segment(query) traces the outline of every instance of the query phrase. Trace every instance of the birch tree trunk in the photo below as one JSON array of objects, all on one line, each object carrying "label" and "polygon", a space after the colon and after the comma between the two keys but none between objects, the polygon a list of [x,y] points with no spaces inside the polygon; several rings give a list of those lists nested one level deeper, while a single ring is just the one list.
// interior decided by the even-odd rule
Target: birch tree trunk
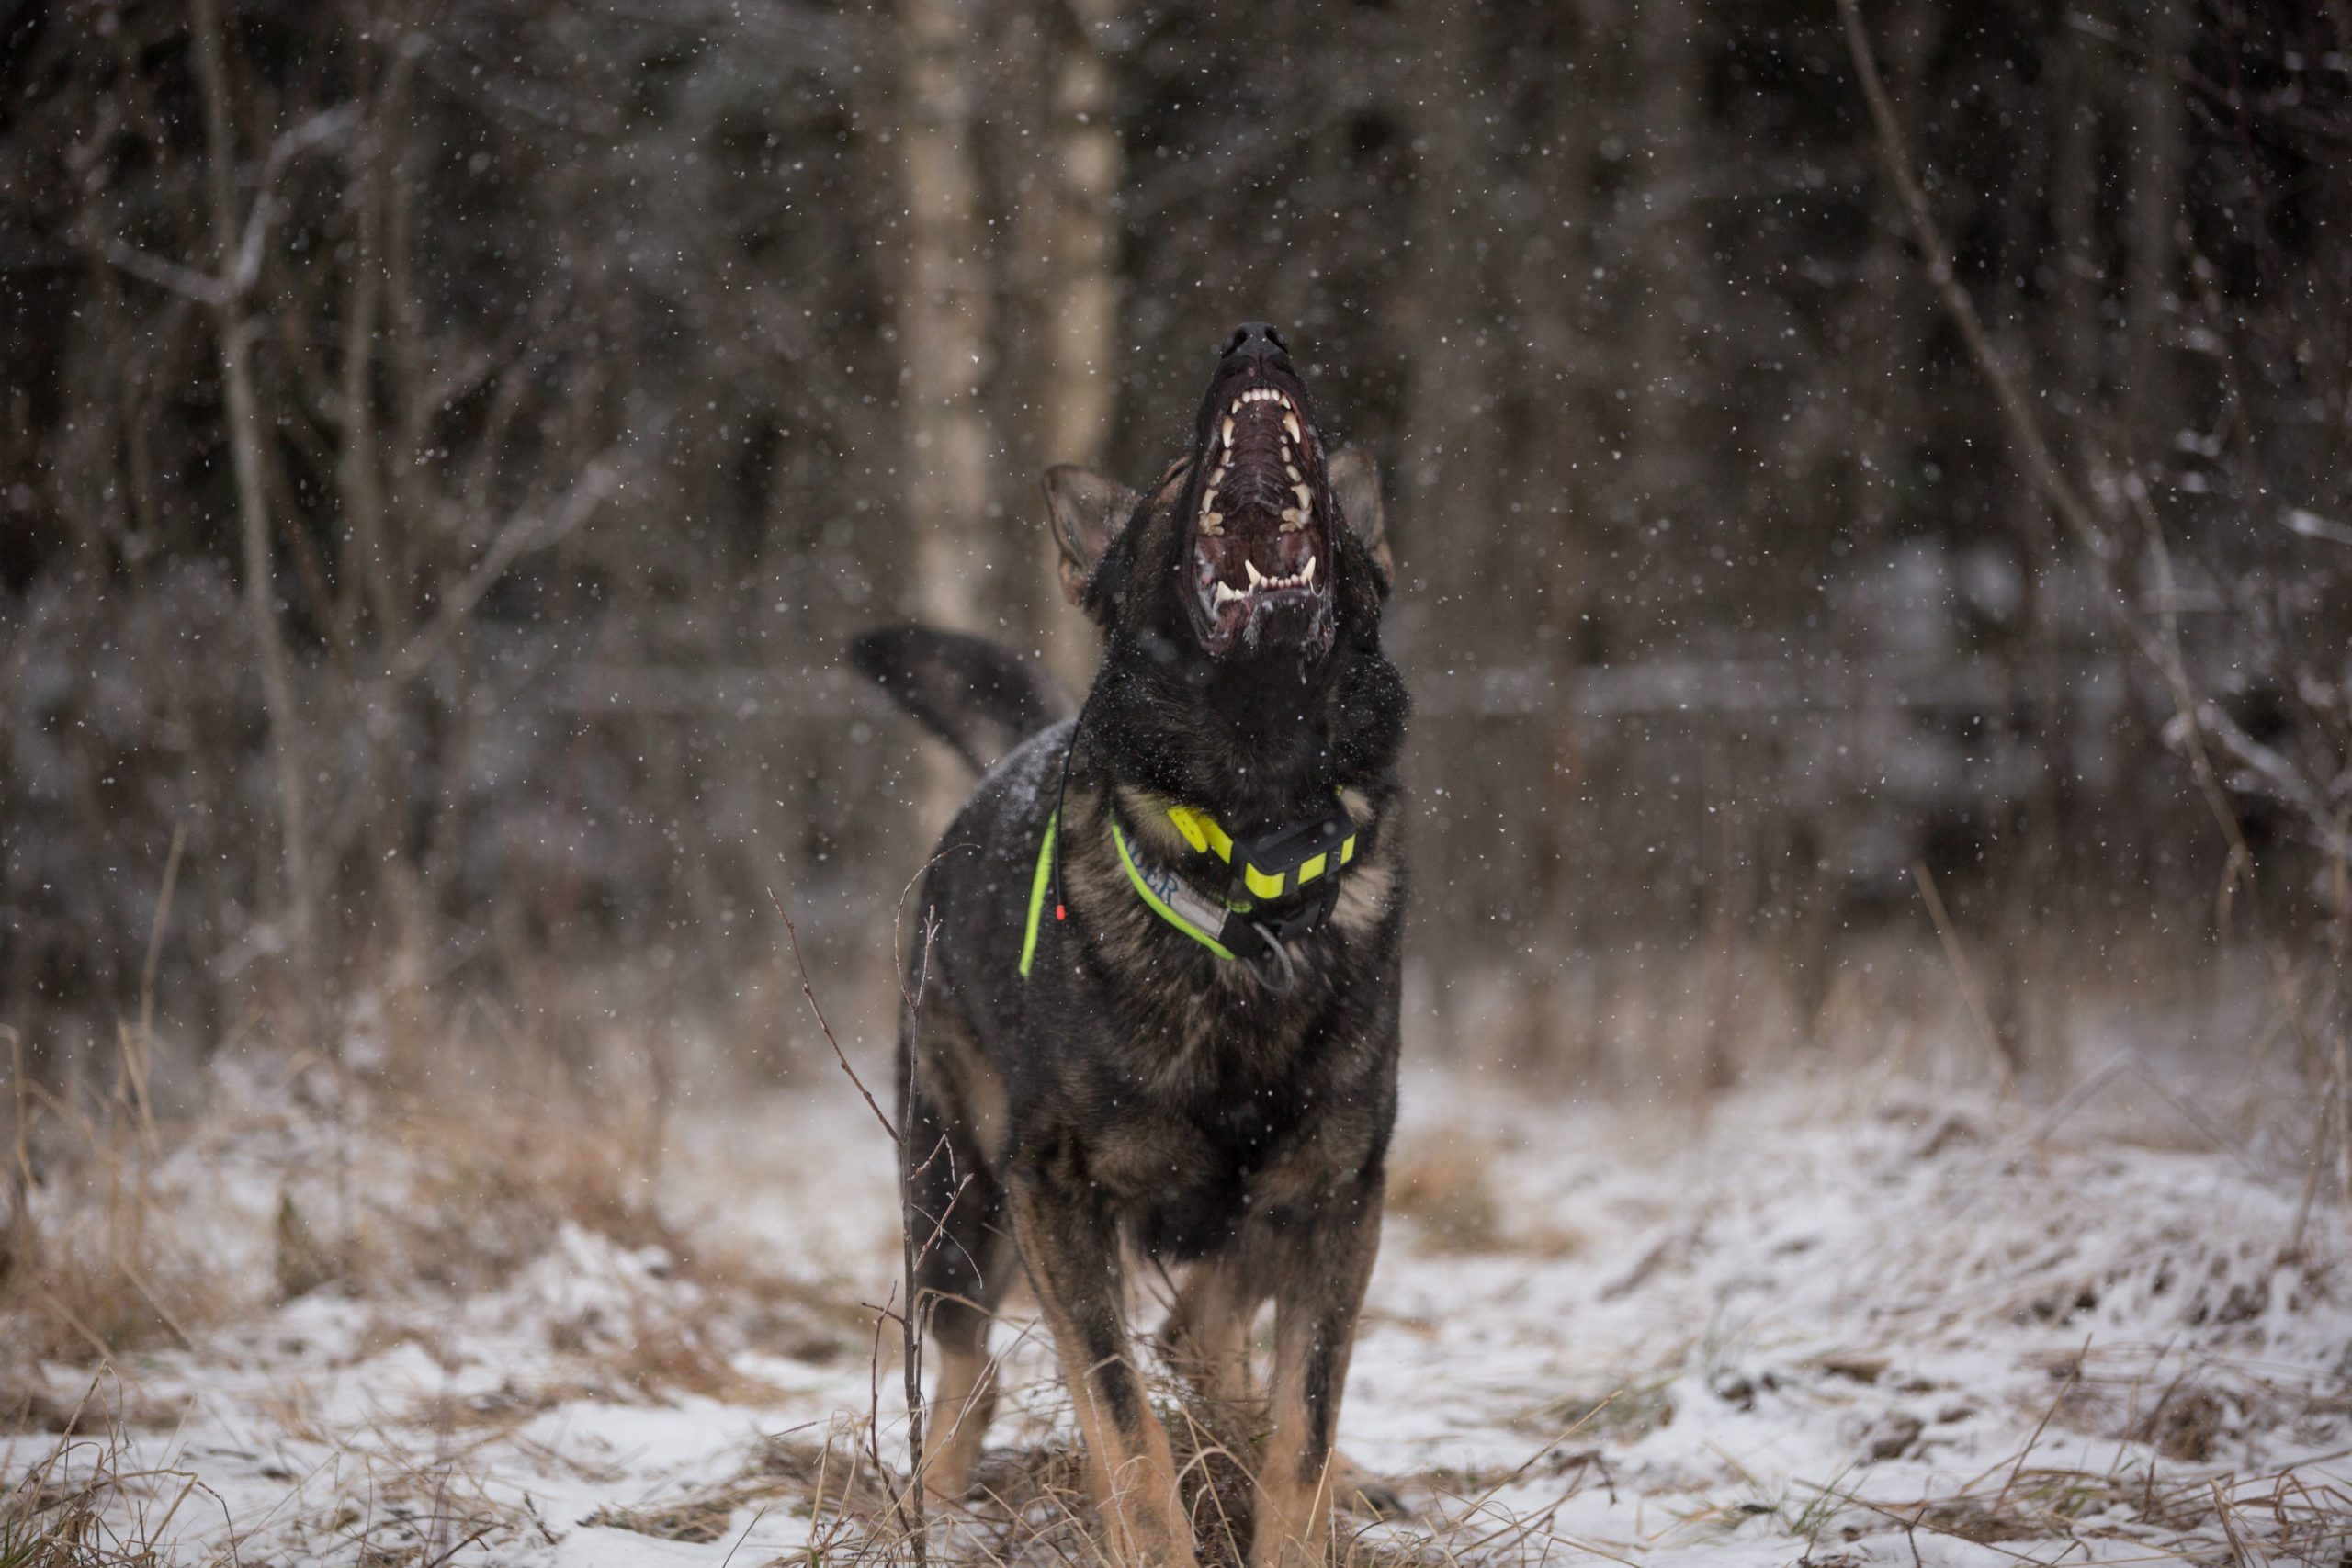
[{"label": "birch tree trunk", "polygon": [[[978,388],[989,343],[991,290],[981,250],[981,198],[975,141],[975,29],[972,0],[901,0],[899,20],[904,96],[899,168],[907,217],[907,260],[899,302],[907,554],[912,567],[909,610],[922,621],[953,629],[985,632],[983,583],[997,557],[989,525],[989,427]],[[924,835],[945,824],[968,784],[961,766],[936,746],[925,746],[910,782]]]},{"label": "birch tree trunk", "polygon": [[[1103,45],[1118,20],[1119,0],[1071,0],[1070,26],[1056,65],[1054,123],[1055,186],[1048,296],[1043,302],[1047,371],[1041,388],[1041,435],[1046,461],[1102,465],[1107,457],[1117,404],[1116,366],[1122,350],[1119,221],[1116,206],[1124,168],[1123,146],[1114,117],[1113,63]],[[1050,610],[1041,638],[1055,671],[1075,687],[1088,680],[1093,662],[1091,639],[1072,617]],[[1041,583],[1054,581],[1055,552],[1045,528],[1033,529],[1032,567]],[[1059,596],[1048,592],[1043,602],[1057,608]]]},{"label": "birch tree trunk", "polygon": [[989,340],[990,297],[981,247],[979,181],[974,149],[974,28],[969,0],[901,0],[900,31],[905,88],[905,120],[900,138],[900,166],[907,213],[907,271],[899,308],[903,367],[901,403],[908,466],[906,505],[913,566],[912,610],[924,620],[957,629],[981,630],[980,581],[992,558],[988,523],[989,440],[978,390]]}]

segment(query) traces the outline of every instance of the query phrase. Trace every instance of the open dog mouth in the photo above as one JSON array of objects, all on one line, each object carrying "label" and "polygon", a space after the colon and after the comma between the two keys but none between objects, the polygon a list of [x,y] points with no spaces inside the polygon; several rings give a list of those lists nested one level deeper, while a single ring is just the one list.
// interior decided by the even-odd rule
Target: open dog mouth
[{"label": "open dog mouth", "polygon": [[1305,390],[1274,329],[1253,324],[1238,330],[1228,344],[1206,400],[1196,465],[1197,498],[1191,519],[1192,610],[1196,634],[1205,652],[1219,657],[1240,646],[1254,649],[1295,645],[1309,655],[1328,649],[1331,635],[1330,503],[1323,448],[1311,419]]}]

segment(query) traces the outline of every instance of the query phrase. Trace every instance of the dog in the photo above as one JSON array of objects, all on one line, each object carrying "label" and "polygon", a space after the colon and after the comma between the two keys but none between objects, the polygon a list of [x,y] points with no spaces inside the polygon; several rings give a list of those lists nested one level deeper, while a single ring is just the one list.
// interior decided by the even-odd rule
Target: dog
[{"label": "dog", "polygon": [[1124,1310],[1130,1259],[1182,1274],[1161,1344],[1210,1400],[1251,1407],[1251,1324],[1267,1299],[1274,1305],[1270,1433],[1257,1460],[1251,1568],[1323,1562],[1336,1492],[1363,1486],[1333,1443],[1362,1301],[1377,1250],[1397,1081],[1403,872],[1397,761],[1409,705],[1378,634],[1394,572],[1375,466],[1358,450],[1328,454],[1306,388],[1277,330],[1253,322],[1235,330],[1218,357],[1191,443],[1145,494],[1078,466],[1048,469],[1043,486],[1064,592],[1102,634],[1102,667],[1077,715],[1044,678],[996,645],[915,627],[871,633],[854,645],[854,662],[985,773],[921,880],[935,938],[907,962],[929,993],[903,1022],[897,1065],[921,1261],[916,1283],[938,1370],[922,1484],[950,1502],[967,1492],[996,1396],[989,1326],[1017,1270],[1025,1269],[1071,1391],[1107,1553],[1116,1563],[1192,1568],[1197,1552],[1168,1435],[1149,1399]]}]

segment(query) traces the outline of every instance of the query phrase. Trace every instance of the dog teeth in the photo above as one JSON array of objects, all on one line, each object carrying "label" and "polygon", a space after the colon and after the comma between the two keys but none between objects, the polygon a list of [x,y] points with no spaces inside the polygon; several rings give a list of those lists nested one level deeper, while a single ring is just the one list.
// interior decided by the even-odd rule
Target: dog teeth
[{"label": "dog teeth", "polygon": [[1259,595],[1283,590],[1299,588],[1312,589],[1316,584],[1318,562],[1315,555],[1309,554],[1296,571],[1286,576],[1273,577],[1266,575],[1254,562],[1245,558],[1244,566],[1249,581],[1247,588],[1238,588],[1220,580],[1213,581],[1212,608],[1220,610],[1228,604],[1244,603]]},{"label": "dog teeth", "polygon": [[1284,468],[1286,477],[1295,484],[1303,481],[1304,477],[1302,471],[1295,463],[1285,462]]},{"label": "dog teeth", "polygon": [[[1286,412],[1284,415],[1284,428],[1291,440],[1295,443],[1304,441],[1302,428],[1295,412]],[[1228,431],[1231,424],[1228,420]]]},{"label": "dog teeth", "polygon": [[1212,536],[1218,536],[1222,534],[1224,519],[1221,513],[1209,509],[1200,515],[1200,532]]},{"label": "dog teeth", "polygon": [[1229,414],[1223,419],[1221,428],[1221,440],[1225,447],[1229,451],[1232,446],[1235,428],[1235,418]]},{"label": "dog teeth", "polygon": [[1281,526],[1279,531],[1286,533],[1295,532],[1305,526],[1308,520],[1308,513],[1299,508],[1285,508],[1280,513]]}]

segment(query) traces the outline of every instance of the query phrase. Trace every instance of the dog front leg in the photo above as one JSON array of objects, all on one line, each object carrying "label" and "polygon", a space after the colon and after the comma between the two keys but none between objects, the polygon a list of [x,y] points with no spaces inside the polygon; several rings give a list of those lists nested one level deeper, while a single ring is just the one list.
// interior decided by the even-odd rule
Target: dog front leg
[{"label": "dog front leg", "polygon": [[1259,1465],[1250,1568],[1319,1568],[1329,1555],[1332,1504],[1344,1463],[1334,1452],[1337,1423],[1362,1303],[1377,1251],[1382,1211],[1381,1185],[1375,1177],[1351,1180],[1285,1232],[1300,1242],[1284,1262],[1275,1284],[1275,1342],[1272,1394],[1274,1426]]},{"label": "dog front leg", "polygon": [[1013,1176],[1011,1204],[1019,1247],[1055,1342],[1086,1446],[1109,1558],[1122,1568],[1196,1568],[1190,1517],[1180,1495],[1170,1439],[1148,1401],[1148,1390],[1134,1359],[1121,1312],[1116,1233],[1109,1213],[1083,1179],[1058,1180],[1056,1173],[1023,1168]]}]

